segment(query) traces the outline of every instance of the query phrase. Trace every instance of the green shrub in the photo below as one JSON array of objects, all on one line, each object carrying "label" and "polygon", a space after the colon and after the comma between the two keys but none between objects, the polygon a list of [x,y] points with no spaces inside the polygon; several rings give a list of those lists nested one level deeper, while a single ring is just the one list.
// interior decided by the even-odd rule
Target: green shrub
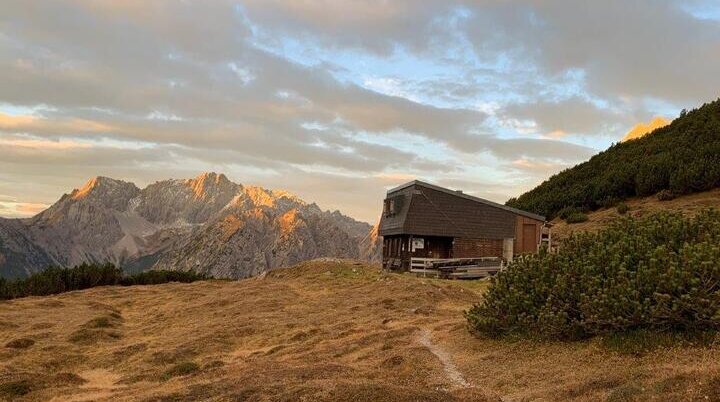
[{"label": "green shrub", "polygon": [[465,313],[472,328],[487,335],[518,335],[573,339],[602,334],[615,334],[638,330],[665,331],[700,331],[720,329],[720,213],[714,210],[705,210],[693,218],[685,218],[680,214],[662,213],[638,219],[626,217],[595,233],[579,233],[567,239],[556,254],[541,253],[518,258],[504,271],[494,277],[483,301]]},{"label": "green shrub", "polygon": [[604,199],[603,199],[599,202],[599,206],[603,207],[604,208],[611,208],[617,206],[621,201],[621,200],[615,197],[610,196]]},{"label": "green shrub", "polygon": [[622,215],[626,214],[629,210],[629,206],[625,203],[619,203],[616,208],[617,212]]},{"label": "green shrub", "polygon": [[672,191],[668,190],[663,190],[659,192],[658,192],[656,196],[659,201],[668,201],[672,200],[676,198],[675,194]]},{"label": "green shrub", "polygon": [[565,219],[568,224],[580,223],[585,222],[589,219],[587,215],[581,212],[576,212],[571,214]]},{"label": "green shrub", "polygon": [[570,216],[574,214],[581,213],[583,212],[578,208],[570,206],[562,208],[558,213],[557,216],[561,219],[565,220]]},{"label": "green shrub", "polygon": [[82,264],[71,268],[50,267],[25,279],[7,280],[0,277],[0,300],[4,300],[29,296],[42,296],[56,294],[69,291],[86,289],[99,286],[118,285],[125,286],[159,284],[171,282],[178,282],[189,283],[194,281],[211,279],[210,276],[193,272],[171,271],[147,271],[124,277],[123,271],[112,264]]}]

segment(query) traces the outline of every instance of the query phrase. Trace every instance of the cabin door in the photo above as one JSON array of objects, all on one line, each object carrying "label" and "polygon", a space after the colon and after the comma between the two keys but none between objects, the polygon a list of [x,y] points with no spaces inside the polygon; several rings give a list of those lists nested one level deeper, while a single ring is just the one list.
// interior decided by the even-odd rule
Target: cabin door
[{"label": "cabin door", "polygon": [[537,252],[536,224],[523,224],[522,241],[522,252]]}]

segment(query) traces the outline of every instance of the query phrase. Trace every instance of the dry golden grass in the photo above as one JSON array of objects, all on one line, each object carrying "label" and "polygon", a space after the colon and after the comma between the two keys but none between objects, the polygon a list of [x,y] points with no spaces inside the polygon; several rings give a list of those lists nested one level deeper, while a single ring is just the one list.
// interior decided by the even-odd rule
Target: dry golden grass
[{"label": "dry golden grass", "polygon": [[[673,211],[692,216],[703,209],[712,208],[720,209],[720,189],[715,189],[710,191],[683,196],[669,201],[660,201],[654,196],[629,200],[625,202],[630,208],[627,215],[637,217],[661,211]],[[621,216],[614,207],[588,213],[588,221],[575,224],[568,224],[559,219],[553,221],[552,235],[554,240],[561,240],[568,237],[573,232],[598,230],[606,226]]]},{"label": "dry golden grass", "polygon": [[[720,346],[667,347],[637,356],[610,350],[599,340],[577,343],[544,343],[499,341],[475,337],[468,332],[461,312],[480,299],[486,282],[440,281],[380,272],[377,268],[348,261],[316,261],[243,281],[217,281],[149,286],[98,288],[48,297],[35,297],[0,303],[0,398],[24,400],[282,401],[422,401],[627,400],[640,399],[673,400],[716,400],[720,394]],[[33,340],[14,342],[22,348],[3,346],[20,339]]]}]

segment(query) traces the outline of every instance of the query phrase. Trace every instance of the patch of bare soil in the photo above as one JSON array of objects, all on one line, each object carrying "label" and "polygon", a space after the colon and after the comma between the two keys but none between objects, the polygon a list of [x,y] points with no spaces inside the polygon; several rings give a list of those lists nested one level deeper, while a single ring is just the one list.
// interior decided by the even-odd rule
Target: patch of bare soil
[{"label": "patch of bare soil", "polygon": [[487,282],[441,281],[380,272],[378,268],[350,261],[325,260],[267,273],[263,278],[133,287],[106,287],[48,297],[0,301],[0,400],[149,401],[423,401],[628,400],[635,399],[682,400],[713,398],[720,383],[720,347],[712,346],[663,349],[638,357],[605,350],[598,342],[543,344],[477,338],[467,330],[462,312],[480,299]]}]

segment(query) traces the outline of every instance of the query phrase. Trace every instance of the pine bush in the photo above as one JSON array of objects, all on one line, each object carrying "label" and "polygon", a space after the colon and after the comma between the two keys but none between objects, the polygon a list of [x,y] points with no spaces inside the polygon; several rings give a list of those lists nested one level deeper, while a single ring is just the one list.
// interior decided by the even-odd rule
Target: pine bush
[{"label": "pine bush", "polygon": [[656,198],[660,201],[668,201],[672,200],[676,198],[673,192],[669,190],[663,190],[659,192],[658,192],[656,196]]},{"label": "pine bush", "polygon": [[159,284],[171,282],[180,282],[187,283],[202,280],[212,279],[210,276],[193,272],[169,271],[147,271],[128,276],[124,275],[123,271],[112,264],[89,264],[85,263],[72,268],[50,267],[25,279],[7,280],[0,277],[0,300],[4,300],[30,296],[42,296],[61,293],[69,291],[86,289],[99,286],[120,285],[125,286]]},{"label": "pine bush", "polygon": [[568,224],[580,223],[585,222],[589,219],[587,215],[581,212],[576,212],[567,216],[565,219]]},{"label": "pine bush", "polygon": [[582,233],[571,236],[556,254],[541,253],[518,258],[504,271],[494,277],[483,301],[465,313],[470,326],[481,333],[494,336],[510,335],[535,336],[546,338],[579,339],[601,334],[619,334],[639,330],[662,331],[699,331],[720,329],[720,212],[706,209],[693,218],[667,212],[636,219],[625,216],[607,228],[595,233]]}]

